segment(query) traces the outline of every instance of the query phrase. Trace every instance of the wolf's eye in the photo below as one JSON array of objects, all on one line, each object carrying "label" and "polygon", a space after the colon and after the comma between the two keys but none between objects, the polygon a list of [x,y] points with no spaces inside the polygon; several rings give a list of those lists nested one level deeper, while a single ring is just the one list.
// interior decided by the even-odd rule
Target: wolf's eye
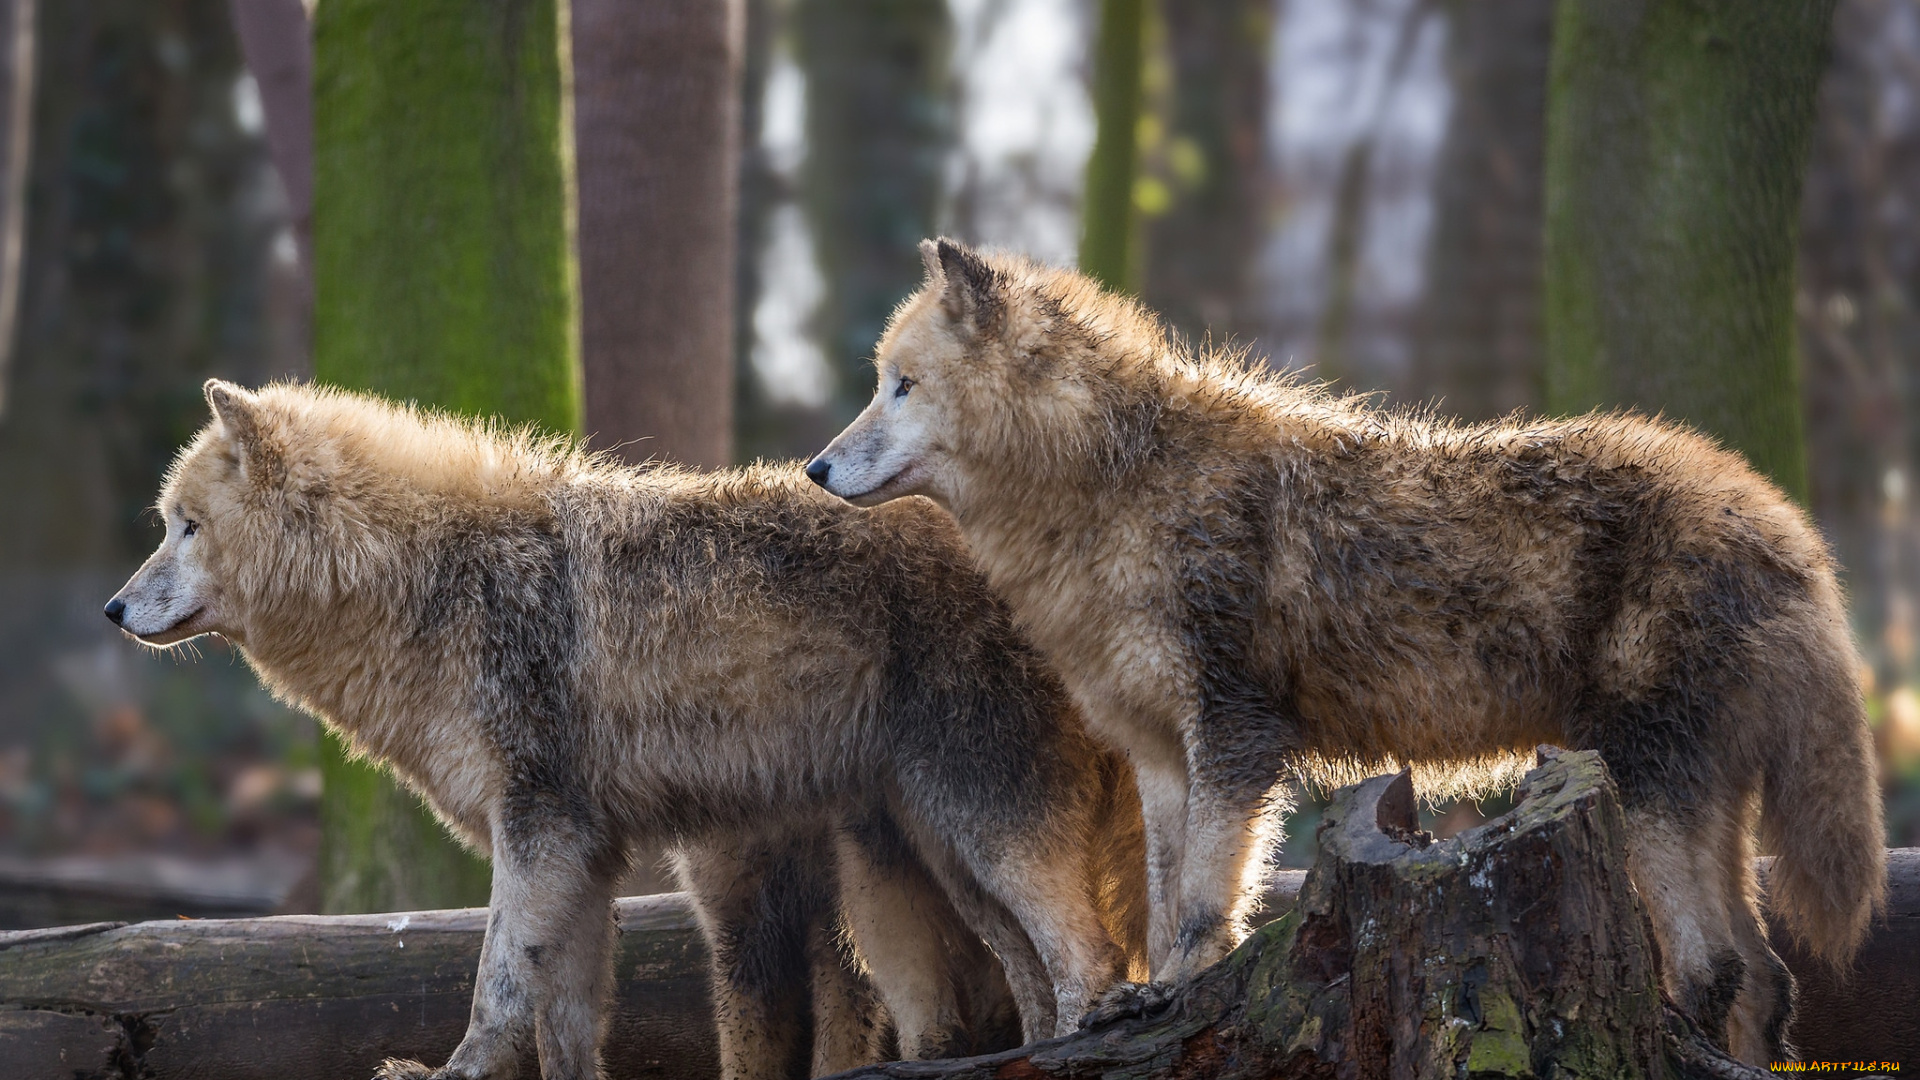
[{"label": "wolf's eye", "polygon": [[898,398],[902,398],[908,395],[912,387],[916,385],[915,380],[908,377],[902,377],[897,385],[894,397]]},{"label": "wolf's eye", "polygon": [[187,519],[185,523],[182,536],[192,536],[196,534],[199,527],[198,523],[191,519]]}]

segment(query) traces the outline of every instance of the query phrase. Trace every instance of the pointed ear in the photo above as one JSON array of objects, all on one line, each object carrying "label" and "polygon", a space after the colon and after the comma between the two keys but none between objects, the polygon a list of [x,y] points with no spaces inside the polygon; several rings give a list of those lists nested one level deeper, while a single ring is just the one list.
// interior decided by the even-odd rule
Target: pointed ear
[{"label": "pointed ear", "polygon": [[268,427],[257,397],[238,385],[218,379],[209,379],[203,387],[206,398],[244,475],[256,484],[271,487],[283,484],[286,478],[286,468],[279,449],[269,436]]},{"label": "pointed ear", "polygon": [[257,443],[261,434],[258,413],[258,403],[252,394],[235,384],[219,379],[208,379],[202,387],[212,412],[237,450],[244,450]]},{"label": "pointed ear", "polygon": [[1000,275],[972,250],[949,238],[942,237],[936,240],[923,240],[920,247],[929,282],[939,288],[942,308],[956,326],[976,334],[991,335],[999,333],[1006,306],[1005,287]]}]

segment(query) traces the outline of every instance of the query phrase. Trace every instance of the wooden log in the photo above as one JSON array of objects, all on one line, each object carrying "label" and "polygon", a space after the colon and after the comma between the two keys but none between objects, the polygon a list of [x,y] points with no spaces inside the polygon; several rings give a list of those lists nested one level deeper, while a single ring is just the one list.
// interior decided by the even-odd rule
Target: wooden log
[{"label": "wooden log", "polygon": [[1436,842],[1418,830],[1410,774],[1376,778],[1338,792],[1320,829],[1320,854],[1294,909],[1258,931],[1229,958],[1179,990],[1160,1014],[1120,1019],[1064,1039],[974,1059],[882,1065],[844,1075],[875,1078],[1240,1078],[1612,1076],[1764,1077],[1717,1052],[1661,999],[1651,927],[1625,872],[1623,814],[1613,785],[1596,753],[1543,751],[1543,764],[1527,776],[1526,794],[1512,812],[1451,840]]},{"label": "wooden log", "polygon": [[[237,1080],[269,1075],[281,1080],[347,1080],[368,1077],[385,1056],[444,1062],[464,1033],[487,910],[465,909],[400,915],[310,916],[96,925],[0,935],[0,1073],[12,1080]],[[610,1076],[700,1077],[717,1075],[718,1067],[708,988],[707,953],[683,894],[618,900],[617,986],[604,1054]],[[539,1075],[531,1059],[521,1073]]]},{"label": "wooden log", "polygon": [[[355,1080],[387,1054],[442,1061],[463,1033],[485,912],[477,909],[409,914],[403,930],[392,930],[400,915],[112,923],[0,934],[0,1076],[22,1080],[225,1078],[272,1076],[279,1080]],[[605,1054],[611,1077],[710,1077],[718,1075],[706,982],[706,954],[683,896],[671,895],[618,901],[621,934]],[[1783,950],[1803,991],[1793,1034],[1807,1060],[1888,1060],[1920,1065],[1920,848],[1891,851],[1889,916],[1875,926],[1851,980],[1837,982],[1793,950]],[[1073,1065],[1047,1073],[1065,1053],[1040,1047],[1011,1052],[955,1072],[945,1062],[896,1065],[868,1076],[990,1076],[1003,1065],[1015,1076],[1074,1075]],[[1141,1033],[1166,1022],[1193,1032],[1201,995],[1191,995],[1176,1013],[1095,1033],[1110,1058],[1124,1059],[1143,1045]],[[1286,956],[1260,937],[1214,976],[1208,998],[1222,1011],[1259,956]],[[1278,875],[1268,903],[1275,912],[1292,912],[1306,874],[1292,870]],[[1298,914],[1267,933],[1297,936]],[[1116,1063],[1117,1075],[1140,1075],[1145,1062]],[[1435,879],[1434,890],[1458,888]]]}]

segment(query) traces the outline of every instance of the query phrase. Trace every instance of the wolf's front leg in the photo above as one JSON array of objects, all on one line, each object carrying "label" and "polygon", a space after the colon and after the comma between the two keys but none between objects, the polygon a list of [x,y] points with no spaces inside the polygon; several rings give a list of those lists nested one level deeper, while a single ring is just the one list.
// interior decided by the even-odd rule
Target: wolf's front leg
[{"label": "wolf's front leg", "polygon": [[428,1071],[407,1063],[391,1062],[382,1069],[381,1080],[432,1076],[436,1080],[503,1080],[516,1076],[525,1049],[536,1046],[543,1080],[593,1080],[598,1074],[597,1056],[602,1007],[610,977],[612,932],[611,897],[623,860],[618,846],[578,824],[513,821],[495,830],[493,876],[488,926],[482,950],[467,1034],[442,1070]]},{"label": "wolf's front leg", "polygon": [[1132,757],[1142,808],[1147,860],[1146,874],[1149,911],[1148,942],[1148,963],[1152,978],[1160,979],[1173,951],[1179,920],[1179,896],[1190,781],[1177,742],[1169,753],[1135,752]]},{"label": "wolf's front leg", "polygon": [[[1164,967],[1155,968],[1154,979],[1178,984],[1224,958],[1245,936],[1247,919],[1258,906],[1266,861],[1291,795],[1280,781],[1297,744],[1296,727],[1278,711],[1243,708],[1229,713],[1199,714],[1186,731],[1189,784],[1179,877],[1178,919],[1172,950]],[[1258,700],[1252,692],[1232,695],[1241,700]]]}]

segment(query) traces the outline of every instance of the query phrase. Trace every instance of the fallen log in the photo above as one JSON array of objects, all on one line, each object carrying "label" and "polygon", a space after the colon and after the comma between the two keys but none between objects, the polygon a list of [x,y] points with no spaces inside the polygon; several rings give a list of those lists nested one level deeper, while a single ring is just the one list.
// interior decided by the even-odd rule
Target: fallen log
[{"label": "fallen log", "polygon": [[[444,1061],[465,1031],[487,911],[481,908],[396,915],[308,916],[94,925],[0,935],[0,1075],[12,1080],[249,1080],[348,1080],[369,1077],[384,1057]],[[685,1077],[717,1076],[718,1064],[708,988],[707,954],[683,893],[617,900],[616,986],[604,1056],[611,1077]],[[530,1060],[521,1075],[540,1075]]]},{"label": "fallen log", "polygon": [[[201,1080],[269,1076],[282,1080],[355,1080],[388,1055],[443,1061],[463,1032],[486,912],[474,909],[397,915],[177,921],[86,926],[0,934],[0,1075],[12,1080]],[[718,1074],[706,981],[706,954],[683,896],[671,895],[620,900],[616,995],[604,1052],[611,1077],[710,1077]],[[1272,975],[1259,1015],[1284,1023],[1280,1003],[1302,999],[1272,993],[1307,913],[1292,911],[1305,874],[1280,874],[1270,907],[1290,914],[1269,927],[1165,1015],[986,1059],[955,1072],[944,1062],[889,1066],[866,1076],[1076,1075],[1072,1048],[1098,1045],[1116,1075],[1150,1075],[1155,1062],[1192,1065],[1186,1076],[1224,1051],[1222,1019],[1246,1015],[1245,986],[1259,972]],[[1808,1060],[1894,1060],[1920,1068],[1920,848],[1891,852],[1889,917],[1876,925],[1851,979],[1838,982],[1789,948],[1783,951],[1802,988],[1793,1036]],[[1548,786],[1535,781],[1531,808],[1421,850],[1397,843],[1385,849],[1397,856],[1416,853],[1428,890],[1378,914],[1403,921],[1426,909],[1454,911],[1483,896],[1440,856],[1499,839],[1511,859],[1521,838],[1539,825]],[[1502,1045],[1506,1006],[1480,982],[1475,992],[1481,1019],[1464,1051],[1484,1062]],[[1380,831],[1377,806],[1371,820],[1347,798],[1340,830]],[[1155,1032],[1205,1033],[1189,1050],[1182,1038],[1155,1044]],[[1539,882],[1532,897],[1509,894],[1503,904],[1552,903]],[[1331,880],[1309,904],[1323,929]],[[1404,985],[1398,992],[1408,1008],[1423,1007]],[[1365,789],[1376,801],[1390,778],[1382,778]],[[1573,811],[1564,794],[1553,805]],[[1328,981],[1318,992],[1339,997]],[[1389,817],[1405,833],[1411,822]]]},{"label": "fallen log", "polygon": [[1231,956],[1181,989],[1159,1014],[1118,1019],[1073,1036],[993,1055],[939,1062],[893,1063],[843,1074],[844,1078],[969,1080],[1090,1077],[1164,1080],[1252,1078],[1631,1076],[1758,1078],[1767,1074],[1732,1061],[1705,1041],[1659,992],[1652,930],[1624,868],[1623,818],[1612,782],[1596,754],[1545,751],[1514,811],[1453,839],[1437,842],[1419,831],[1410,776],[1377,777],[1337,793],[1320,830],[1321,851],[1294,908],[1258,931]]}]

